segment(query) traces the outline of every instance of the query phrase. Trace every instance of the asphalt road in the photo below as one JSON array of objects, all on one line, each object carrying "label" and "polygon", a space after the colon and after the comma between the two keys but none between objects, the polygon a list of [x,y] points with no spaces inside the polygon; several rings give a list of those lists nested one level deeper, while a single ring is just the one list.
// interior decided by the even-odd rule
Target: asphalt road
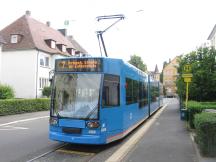
[{"label": "asphalt road", "polygon": [[[20,162],[27,161],[33,159],[33,158],[55,149],[62,145],[62,143],[55,142],[48,139],[48,128],[49,112],[47,111],[45,112],[41,112],[24,114],[8,116],[4,117],[0,117],[0,161],[5,162],[9,162],[13,161]],[[103,146],[81,146],[69,144],[67,146],[57,150],[43,157],[36,160],[36,162],[57,161],[75,161],[73,162],[81,161],[79,162],[87,161],[98,162],[105,161],[125,143],[135,133],[140,130],[138,128],[125,138],[119,141]],[[173,102],[177,102],[169,98],[169,100],[165,100],[165,102],[170,104]],[[86,152],[91,154],[85,154]]]},{"label": "asphalt road", "polygon": [[61,143],[56,142],[48,140],[48,124],[49,116],[48,118],[49,112],[47,111],[45,112],[40,112],[24,114],[8,116],[4,117],[0,117],[0,161],[4,162],[19,161],[27,161],[41,154],[50,150],[54,149],[60,145]]}]

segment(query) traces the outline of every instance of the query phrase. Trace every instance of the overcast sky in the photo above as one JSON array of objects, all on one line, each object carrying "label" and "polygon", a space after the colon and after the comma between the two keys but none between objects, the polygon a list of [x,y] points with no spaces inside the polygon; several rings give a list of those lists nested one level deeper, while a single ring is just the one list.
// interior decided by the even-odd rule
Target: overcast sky
[{"label": "overcast sky", "polygon": [[[216,22],[216,0],[130,0],[58,0],[6,0],[1,1],[0,18],[0,30],[7,26],[15,20],[24,15],[26,10],[31,10],[31,17],[41,22],[50,21],[53,28],[68,28],[68,33],[74,36],[77,41],[91,54],[94,56],[100,56],[97,38],[95,32],[95,31],[104,29],[106,27],[112,22],[108,20],[97,22],[95,18],[98,16],[117,14],[124,14],[126,18],[118,23],[104,34],[104,38],[109,57],[114,57],[121,58],[128,62],[130,55],[135,54],[141,56],[145,64],[147,64],[148,70],[154,70],[155,65],[158,64],[160,72],[162,67],[163,62],[174,58],[175,56],[189,52],[205,42]],[[70,20],[69,26],[64,26],[64,20]]]}]

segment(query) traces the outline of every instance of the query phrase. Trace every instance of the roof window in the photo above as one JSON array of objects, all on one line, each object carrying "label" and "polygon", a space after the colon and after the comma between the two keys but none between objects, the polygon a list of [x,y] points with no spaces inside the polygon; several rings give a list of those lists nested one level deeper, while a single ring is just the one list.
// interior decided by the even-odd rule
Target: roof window
[{"label": "roof window", "polygon": [[20,42],[22,37],[22,35],[18,34],[12,34],[10,38],[10,43],[15,44]]},{"label": "roof window", "polygon": [[58,49],[62,52],[66,52],[66,45],[62,44],[57,44]]},{"label": "roof window", "polygon": [[67,48],[67,52],[71,55],[75,55],[75,49],[71,48]]},{"label": "roof window", "polygon": [[46,43],[50,48],[55,49],[56,47],[56,41],[51,39],[46,39],[48,40],[45,40]]}]

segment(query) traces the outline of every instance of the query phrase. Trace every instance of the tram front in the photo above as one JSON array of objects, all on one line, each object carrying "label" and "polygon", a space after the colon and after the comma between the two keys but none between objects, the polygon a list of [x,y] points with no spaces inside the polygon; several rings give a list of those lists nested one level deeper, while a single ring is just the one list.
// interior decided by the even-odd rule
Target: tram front
[{"label": "tram front", "polygon": [[101,136],[99,127],[100,127],[99,115],[100,91],[102,76],[101,72],[102,70],[102,59],[84,58],[68,58],[64,59],[56,60],[55,75],[54,73],[52,84],[51,106],[50,117],[50,131],[49,135],[50,139],[60,141],[74,143],[78,143],[97,144],[104,143],[105,139]]}]

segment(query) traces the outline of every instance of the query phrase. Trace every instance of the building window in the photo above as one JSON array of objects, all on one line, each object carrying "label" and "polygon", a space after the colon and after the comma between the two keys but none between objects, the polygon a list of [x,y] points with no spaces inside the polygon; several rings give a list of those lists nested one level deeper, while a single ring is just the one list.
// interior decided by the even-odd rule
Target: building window
[{"label": "building window", "polygon": [[11,43],[15,44],[18,43],[18,35],[11,35]]},{"label": "building window", "polygon": [[62,45],[62,52],[66,52],[66,46],[64,45]]},{"label": "building window", "polygon": [[42,58],[40,58],[40,65],[43,66],[44,66],[44,59]]},{"label": "building window", "polygon": [[49,57],[41,56],[40,61],[40,66],[47,67],[49,67]]},{"label": "building window", "polygon": [[53,40],[51,40],[51,48],[55,49],[56,47],[56,42]]},{"label": "building window", "polygon": [[103,107],[115,107],[120,105],[120,77],[115,75],[106,74],[104,75],[103,92],[102,103]]},{"label": "building window", "polygon": [[42,89],[45,87],[48,87],[49,85],[49,79],[47,78],[40,77],[39,80],[39,88]]},{"label": "building window", "polygon": [[49,67],[49,57],[45,57],[45,66],[48,67]]}]

